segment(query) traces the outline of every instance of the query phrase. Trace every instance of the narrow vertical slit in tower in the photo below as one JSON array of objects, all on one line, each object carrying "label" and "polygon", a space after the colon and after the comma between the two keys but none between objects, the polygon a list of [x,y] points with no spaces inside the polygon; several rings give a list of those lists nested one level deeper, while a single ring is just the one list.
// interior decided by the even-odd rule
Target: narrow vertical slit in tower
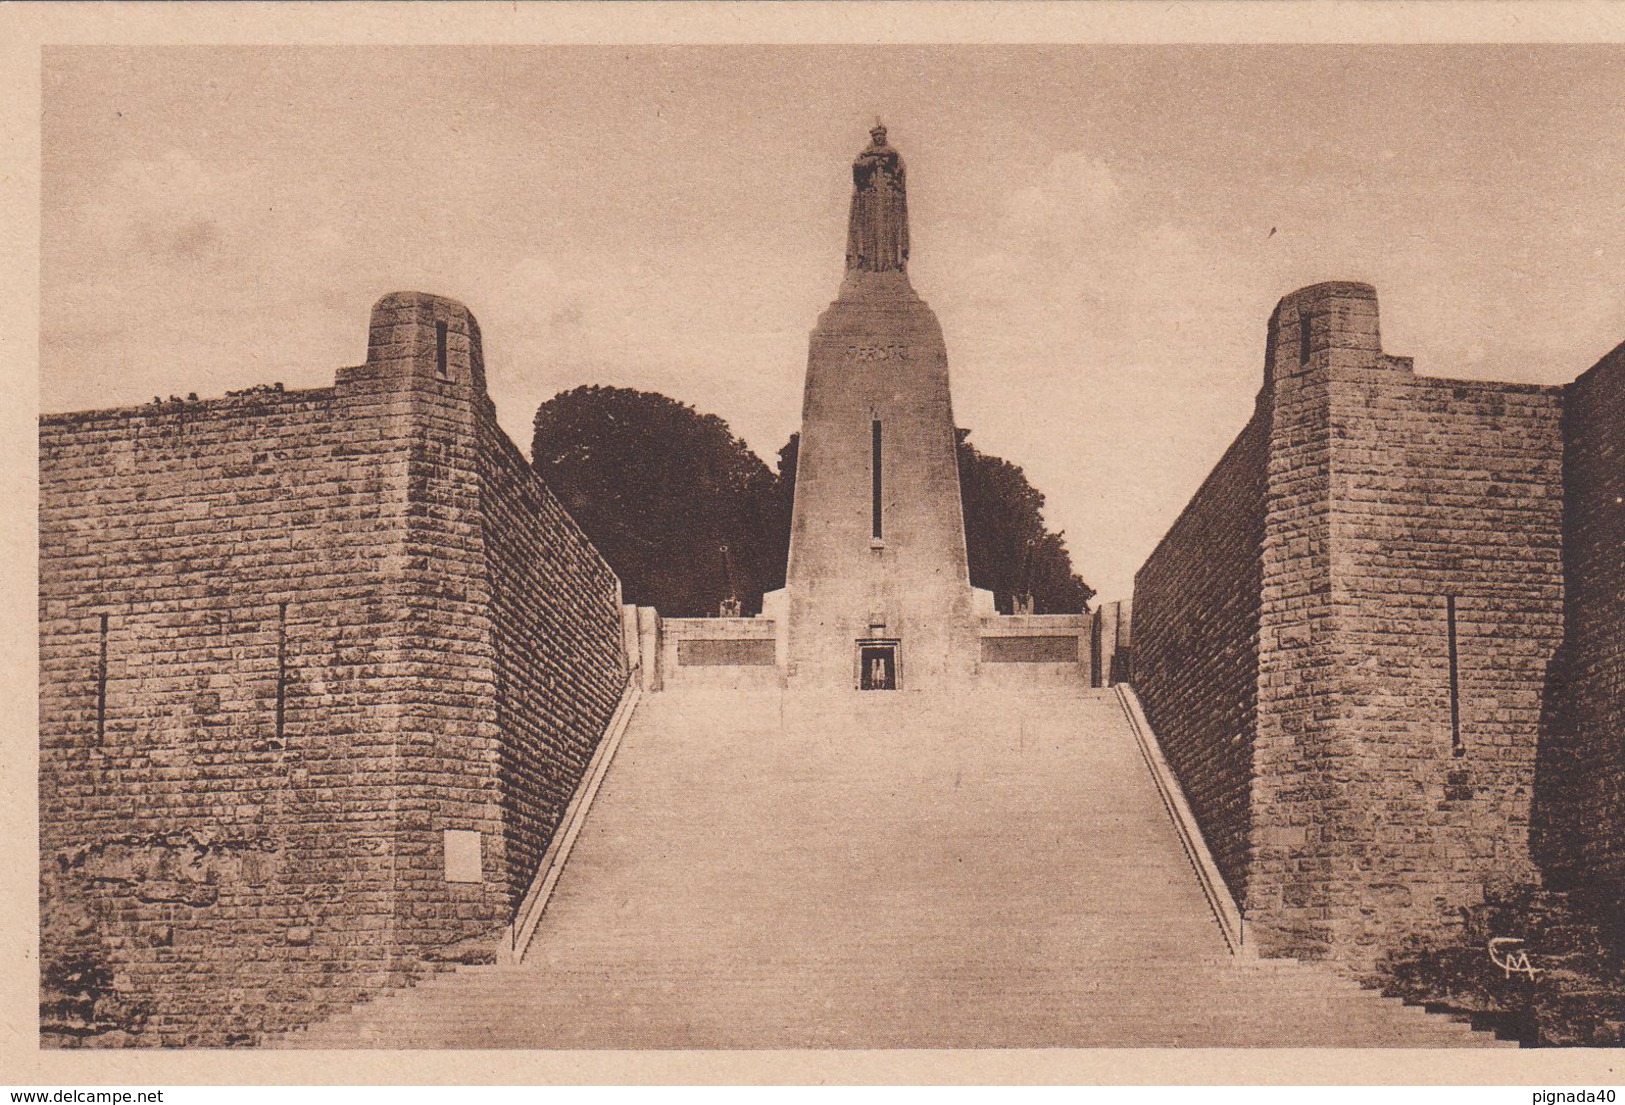
[{"label": "narrow vertical slit in tower", "polygon": [[1300,367],[1307,366],[1311,355],[1311,349],[1312,329],[1311,324],[1313,316],[1309,314],[1302,314],[1300,318],[1300,338],[1299,361]]},{"label": "narrow vertical slit in tower", "polygon": [[281,602],[279,606],[277,653],[276,716],[276,737],[280,741],[284,734],[286,686],[286,630],[287,602]]},{"label": "narrow vertical slit in tower", "polygon": [[883,539],[882,498],[882,422],[878,419],[873,419],[871,425],[872,463],[872,537],[876,540]]},{"label": "narrow vertical slit in tower", "polygon": [[1465,749],[1462,741],[1460,725],[1458,647],[1456,597],[1453,593],[1446,596],[1451,730],[1453,755],[1457,757],[1465,756]]},{"label": "narrow vertical slit in tower", "polygon": [[448,367],[448,325],[444,322],[436,322],[437,353],[437,370],[439,375],[444,378],[449,376]]},{"label": "narrow vertical slit in tower", "polygon": [[103,612],[100,616],[100,631],[99,654],[97,669],[97,744],[104,742],[105,734],[108,669],[108,649],[109,615]]}]

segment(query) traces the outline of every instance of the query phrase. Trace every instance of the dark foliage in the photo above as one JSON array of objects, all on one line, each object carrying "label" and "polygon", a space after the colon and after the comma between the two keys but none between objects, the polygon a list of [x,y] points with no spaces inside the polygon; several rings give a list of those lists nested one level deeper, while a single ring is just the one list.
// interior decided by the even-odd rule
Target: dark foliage
[{"label": "dark foliage", "polygon": [[[534,423],[533,454],[535,467],[622,579],[626,602],[655,606],[666,616],[714,615],[729,592],[729,570],[720,549],[729,547],[734,587],[747,612],[759,612],[762,593],[784,586],[799,438],[795,433],[778,452],[775,474],[720,419],[658,394],[596,385],[562,393],[540,406]],[[1038,613],[1084,612],[1094,593],[1074,572],[1062,533],[1049,533],[1042,519],[1043,498],[1018,466],[978,451],[960,430],[959,461],[972,585],[994,591],[1001,611],[1010,612],[1014,593],[1030,589]]]},{"label": "dark foliage", "polygon": [[1095,593],[1074,571],[1063,533],[1048,531],[1041,514],[1046,497],[1030,484],[1020,466],[982,452],[968,441],[969,430],[958,431],[958,456],[971,584],[994,592],[1000,612],[1011,613],[1013,596],[1025,590],[1033,594],[1035,613],[1066,614],[1084,612]]},{"label": "dark foliage", "polygon": [[[1413,937],[1392,951],[1380,966],[1377,980],[1387,994],[1472,1020],[1476,1027],[1493,1029],[1528,1046],[1582,1046],[1619,1047],[1625,1044],[1625,958],[1609,936],[1619,904],[1612,894],[1562,893],[1520,886],[1491,897],[1482,904],[1464,911],[1462,931],[1451,939]],[[1489,959],[1488,942],[1497,937],[1518,939],[1536,974],[1508,973]]]},{"label": "dark foliage", "polygon": [[730,590],[729,573],[748,613],[759,609],[761,592],[782,586],[785,554],[774,473],[721,420],[662,395],[621,388],[592,386],[561,393],[540,406],[534,420],[533,465],[620,577],[625,602],[657,607],[666,616],[713,616]]}]

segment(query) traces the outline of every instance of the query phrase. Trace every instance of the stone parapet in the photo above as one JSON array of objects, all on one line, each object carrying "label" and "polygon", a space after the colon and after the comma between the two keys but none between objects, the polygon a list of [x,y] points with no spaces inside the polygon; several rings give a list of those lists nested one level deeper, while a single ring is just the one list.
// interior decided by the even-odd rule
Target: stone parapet
[{"label": "stone parapet", "polygon": [[778,659],[778,628],[774,619],[766,617],[670,618],[661,620],[660,659],[663,688],[701,685],[730,689],[782,685],[783,675]]}]

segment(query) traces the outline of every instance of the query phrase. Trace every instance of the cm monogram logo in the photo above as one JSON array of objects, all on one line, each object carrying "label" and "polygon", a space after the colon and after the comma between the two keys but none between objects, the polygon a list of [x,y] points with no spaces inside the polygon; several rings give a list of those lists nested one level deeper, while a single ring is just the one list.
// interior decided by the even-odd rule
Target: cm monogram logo
[{"label": "cm monogram logo", "polygon": [[1488,942],[1487,948],[1490,958],[1496,967],[1503,969],[1508,979],[1515,973],[1525,974],[1532,981],[1538,974],[1543,973],[1543,969],[1532,966],[1527,953],[1521,946],[1524,942],[1521,938],[1495,937]]}]

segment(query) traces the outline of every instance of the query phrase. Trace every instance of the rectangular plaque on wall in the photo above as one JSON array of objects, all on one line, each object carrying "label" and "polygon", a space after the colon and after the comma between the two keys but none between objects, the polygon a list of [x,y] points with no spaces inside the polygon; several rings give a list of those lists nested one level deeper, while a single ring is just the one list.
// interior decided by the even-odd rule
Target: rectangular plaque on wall
[{"label": "rectangular plaque on wall", "polygon": [[985,663],[1078,663],[1080,654],[1079,639],[1075,634],[1062,635],[982,637],[981,661]]},{"label": "rectangular plaque on wall", "polygon": [[776,647],[773,639],[698,639],[694,640],[682,640],[677,643],[677,657],[679,666],[773,666],[776,662]]},{"label": "rectangular plaque on wall", "polygon": [[477,883],[483,881],[481,832],[475,831],[446,829],[444,835],[445,880],[449,882]]}]

